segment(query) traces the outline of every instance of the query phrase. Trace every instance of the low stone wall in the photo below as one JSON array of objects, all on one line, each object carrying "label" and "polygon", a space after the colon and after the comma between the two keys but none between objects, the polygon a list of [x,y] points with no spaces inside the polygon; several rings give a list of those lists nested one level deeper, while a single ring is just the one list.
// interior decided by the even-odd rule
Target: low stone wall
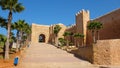
[{"label": "low stone wall", "polygon": [[111,60],[111,64],[114,65],[120,65],[120,40],[119,39],[110,41],[113,45],[110,45],[110,49],[111,55],[110,54]]},{"label": "low stone wall", "polygon": [[110,40],[100,40],[96,43],[98,44],[95,44],[93,48],[94,54],[94,60],[93,58],[94,64],[105,65],[120,65],[120,39],[112,39]]},{"label": "low stone wall", "polygon": [[80,49],[76,51],[76,56],[77,56],[85,60],[87,60],[92,63],[93,61],[93,47],[91,46],[87,46],[89,47],[84,47],[78,48]]},{"label": "low stone wall", "polygon": [[96,44],[94,44],[93,47],[93,53],[94,51],[93,55],[94,57],[93,58],[93,62],[94,64],[103,65],[110,65],[111,64],[110,55],[110,41],[108,40],[101,40],[96,42],[98,43]]},{"label": "low stone wall", "polygon": [[92,46],[81,48],[75,53],[80,57],[93,63],[93,64],[102,65],[120,65],[120,39],[113,39],[109,40],[101,40],[97,41],[97,43]]}]

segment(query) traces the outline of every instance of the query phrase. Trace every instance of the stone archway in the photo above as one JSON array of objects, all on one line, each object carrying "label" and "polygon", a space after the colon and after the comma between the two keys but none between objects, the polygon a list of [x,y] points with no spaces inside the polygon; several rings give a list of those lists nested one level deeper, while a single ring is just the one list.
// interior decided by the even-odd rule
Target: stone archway
[{"label": "stone archway", "polygon": [[44,34],[40,34],[39,37],[39,42],[45,42],[45,35]]}]

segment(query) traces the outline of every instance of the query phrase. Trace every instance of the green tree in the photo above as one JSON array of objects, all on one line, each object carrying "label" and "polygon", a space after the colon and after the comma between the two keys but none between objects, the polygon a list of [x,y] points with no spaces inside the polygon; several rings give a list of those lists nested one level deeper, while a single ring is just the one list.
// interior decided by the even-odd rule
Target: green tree
[{"label": "green tree", "polygon": [[60,38],[58,39],[62,47],[63,46],[66,44],[66,40],[64,38]]},{"label": "green tree", "polygon": [[16,53],[18,50],[18,46],[20,43],[20,47],[21,45],[23,35],[23,33],[27,28],[26,29],[27,22],[26,24],[24,20],[18,20],[18,21],[14,23],[14,29],[17,30],[16,39],[17,37],[16,46]]},{"label": "green tree", "polygon": [[24,45],[28,45],[30,41],[31,31],[31,26],[30,25],[26,23],[24,27],[23,37],[22,38],[24,43],[27,43]]},{"label": "green tree", "polygon": [[55,25],[54,29],[55,39],[55,45],[58,46],[58,34],[61,29],[61,26],[59,25]]},{"label": "green tree", "polygon": [[[1,27],[6,29],[7,31],[7,20],[1,17],[0,18],[0,25]],[[14,40],[15,42],[15,38],[13,32],[10,31],[10,38],[9,42],[12,43],[13,43]],[[11,30],[13,30],[13,24],[11,24]],[[9,46],[9,47],[11,51],[11,46]],[[5,49],[5,48],[4,47],[4,49]]]},{"label": "green tree", "polygon": [[3,46],[5,45],[6,40],[6,36],[5,36],[1,34],[0,35],[0,45]]},{"label": "green tree", "polygon": [[97,39],[98,41],[99,39],[99,30],[103,28],[103,24],[100,22],[95,22],[97,23],[96,27]]},{"label": "green tree", "polygon": [[[0,25],[1,27],[6,29],[6,31],[8,27],[7,26],[7,20],[1,17],[0,18]],[[11,23],[11,30],[15,29],[14,28],[13,23]],[[13,34],[11,31],[10,30],[10,34]],[[9,35],[11,36],[13,35]]]},{"label": "green tree", "polygon": [[9,12],[8,17],[8,21],[7,28],[8,26],[7,30],[8,28],[7,37],[6,46],[5,50],[6,48],[5,53],[5,60],[9,59],[9,41],[11,28],[12,15],[13,11],[14,13],[23,11],[24,9],[24,5],[23,7],[21,3],[18,3],[18,0],[0,0],[0,5],[3,11],[4,10],[8,10]]},{"label": "green tree", "polygon": [[7,26],[7,20],[1,17],[0,18],[0,27],[6,28]]},{"label": "green tree", "polygon": [[[84,45],[84,35],[79,33],[75,33],[74,36],[74,37],[79,39],[80,37],[82,44],[83,47]],[[78,47],[80,47],[79,41],[80,43],[80,41],[75,40],[78,42],[76,42]]]},{"label": "green tree", "polygon": [[3,53],[4,51],[3,56],[5,53],[5,43],[7,38],[5,38],[7,37],[1,34],[0,35],[0,47],[4,48],[3,49]]},{"label": "green tree", "polygon": [[68,40],[69,36],[70,38],[71,32],[65,31],[67,32],[64,32],[63,36],[66,37],[66,43],[68,47],[69,45],[69,38]]},{"label": "green tree", "polygon": [[[0,18],[0,25],[1,27],[6,29],[6,31],[8,27],[7,26],[7,20],[1,17]],[[10,31],[10,40],[16,40],[14,39],[16,38],[13,39],[14,35],[13,32]],[[14,28],[13,23],[11,23],[11,30],[15,29]]]},{"label": "green tree", "polygon": [[93,41],[93,43],[96,43],[96,38],[95,34],[97,31],[98,40],[99,38],[99,30],[103,27],[102,23],[93,21],[94,22],[90,22],[87,27],[92,33]]}]

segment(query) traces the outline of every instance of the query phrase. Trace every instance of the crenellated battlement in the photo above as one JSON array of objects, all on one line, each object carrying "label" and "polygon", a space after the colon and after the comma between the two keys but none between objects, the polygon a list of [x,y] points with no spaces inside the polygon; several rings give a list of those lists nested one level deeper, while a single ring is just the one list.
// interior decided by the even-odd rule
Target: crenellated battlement
[{"label": "crenellated battlement", "polygon": [[89,14],[89,10],[85,10],[83,9],[76,13],[76,16],[78,16],[85,13],[85,14]]}]

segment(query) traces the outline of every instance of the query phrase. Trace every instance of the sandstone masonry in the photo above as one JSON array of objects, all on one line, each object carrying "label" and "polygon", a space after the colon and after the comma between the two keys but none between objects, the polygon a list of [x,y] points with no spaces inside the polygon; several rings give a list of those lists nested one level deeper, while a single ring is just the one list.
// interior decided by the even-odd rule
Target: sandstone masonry
[{"label": "sandstone masonry", "polygon": [[[59,24],[62,28],[58,35],[59,38],[63,38],[63,34],[65,31],[69,31],[73,33],[80,33],[85,35],[84,40],[84,45],[87,47],[81,48],[79,49],[77,54],[81,57],[95,64],[106,65],[120,65],[120,53],[119,55],[120,47],[120,8],[118,9],[113,11],[109,13],[95,19],[91,20],[90,19],[90,12],[85,10],[82,10],[77,13],[76,12],[75,18],[76,16],[76,23],[73,25],[67,28],[65,25],[61,24]],[[33,43],[39,43],[39,36],[42,34],[46,35],[45,36],[45,43],[54,43],[54,36],[55,38],[53,31],[54,25],[49,26],[34,24],[32,24],[32,28],[31,41]],[[103,27],[100,31],[99,33],[100,35],[100,39],[97,44],[92,44],[92,37],[91,33],[87,28],[88,23],[92,22],[90,21],[98,21],[102,23],[103,23]],[[80,39],[77,39],[72,36],[68,38],[70,42],[71,42],[75,45],[77,45],[77,42],[75,41],[80,41],[79,44],[81,45],[82,43]]]}]

